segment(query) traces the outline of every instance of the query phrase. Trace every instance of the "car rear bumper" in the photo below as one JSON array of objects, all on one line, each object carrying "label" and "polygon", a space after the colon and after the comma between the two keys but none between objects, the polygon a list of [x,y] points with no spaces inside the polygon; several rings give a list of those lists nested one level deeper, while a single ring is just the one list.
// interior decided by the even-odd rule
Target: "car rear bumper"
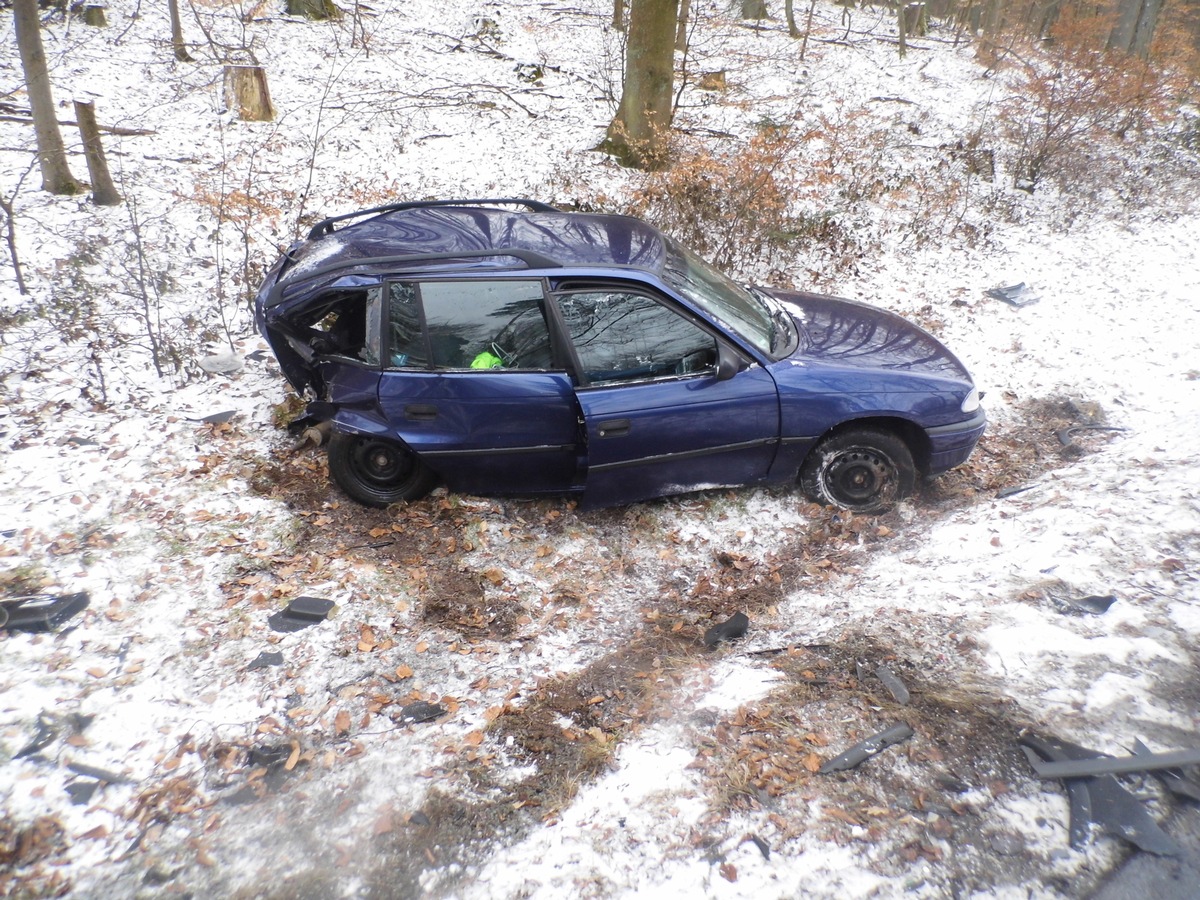
[{"label": "car rear bumper", "polygon": [[986,429],[986,412],[981,408],[968,420],[950,425],[927,428],[926,433],[930,442],[930,454],[927,475],[937,475],[966,461]]}]

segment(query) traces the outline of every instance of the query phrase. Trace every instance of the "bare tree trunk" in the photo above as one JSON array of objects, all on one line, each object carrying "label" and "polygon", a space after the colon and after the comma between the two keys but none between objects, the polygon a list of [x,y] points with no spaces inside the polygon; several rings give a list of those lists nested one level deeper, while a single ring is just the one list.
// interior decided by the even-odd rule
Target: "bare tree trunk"
[{"label": "bare tree trunk", "polygon": [[78,126],[83,139],[85,156],[92,185],[92,200],[94,204],[110,206],[122,204],[123,199],[116,189],[108,169],[96,121],[93,103],[76,100],[74,106]]},{"label": "bare tree trunk", "polygon": [[180,62],[190,62],[194,60],[187,51],[183,33],[178,0],[168,0],[168,5],[172,46],[175,59]]},{"label": "bare tree trunk", "polygon": [[1163,4],[1163,0],[1120,0],[1118,19],[1112,30],[1108,43],[1109,49],[1118,49],[1137,54],[1144,59],[1148,57],[1158,20]]},{"label": "bare tree trunk", "polygon": [[793,38],[800,38],[800,32],[797,26],[794,11],[794,0],[785,0],[785,19],[788,30],[789,36]]},{"label": "bare tree trunk", "polygon": [[622,164],[642,168],[656,168],[664,165],[672,114],[672,93],[674,69],[674,38],[679,0],[634,0],[631,4],[622,95],[619,107],[601,147],[616,156]]},{"label": "bare tree trunk", "polygon": [[621,31],[625,31],[626,9],[626,5],[625,0],[614,0],[611,24],[614,30]]},{"label": "bare tree trunk", "polygon": [[16,238],[15,213],[15,203],[25,178],[32,169],[32,162],[18,180],[11,197],[6,198],[0,194],[0,208],[5,216],[5,238],[9,252],[19,293],[26,296],[29,292],[24,277],[18,253]]},{"label": "bare tree trunk", "polygon": [[768,17],[765,0],[740,0],[740,15],[743,20],[760,20]]},{"label": "bare tree trunk", "polygon": [[274,110],[270,97],[265,72],[260,66],[230,64],[224,67],[224,93],[227,106],[238,110],[239,118],[245,121],[271,121],[274,117]]},{"label": "bare tree trunk", "polygon": [[805,29],[803,33],[803,38],[800,51],[800,60],[804,61],[808,42],[811,34],[815,8],[817,0],[811,0],[807,16]]},{"label": "bare tree trunk", "polygon": [[687,43],[691,0],[680,0],[680,4],[675,41],[675,49],[680,51],[687,50]]},{"label": "bare tree trunk", "polygon": [[13,0],[15,31],[34,122],[39,164],[43,181],[43,189],[56,194],[77,194],[83,189],[70,173],[62,137],[58,127],[56,114],[41,36],[37,0]]}]

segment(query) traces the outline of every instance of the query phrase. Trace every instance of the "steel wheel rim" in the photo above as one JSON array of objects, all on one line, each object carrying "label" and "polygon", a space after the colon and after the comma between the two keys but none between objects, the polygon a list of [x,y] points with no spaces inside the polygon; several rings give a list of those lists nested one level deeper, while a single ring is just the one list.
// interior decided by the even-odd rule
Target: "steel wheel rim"
[{"label": "steel wheel rim", "polygon": [[832,460],[826,469],[824,478],[826,489],[831,497],[837,502],[849,506],[863,506],[886,498],[896,488],[895,466],[887,456],[877,451],[860,448],[845,451]]}]

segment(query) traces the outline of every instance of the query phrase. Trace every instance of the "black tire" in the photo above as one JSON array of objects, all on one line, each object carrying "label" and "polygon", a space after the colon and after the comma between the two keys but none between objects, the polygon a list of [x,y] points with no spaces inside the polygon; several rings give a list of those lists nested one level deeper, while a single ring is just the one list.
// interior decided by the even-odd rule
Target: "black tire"
[{"label": "black tire", "polygon": [[905,442],[895,434],[875,429],[862,428],[844,431],[827,437],[810,452],[801,469],[800,484],[803,491],[814,501],[866,514],[883,512],[891,508],[894,503],[910,495],[916,483],[916,469],[912,454]]},{"label": "black tire", "polygon": [[331,438],[328,450],[329,471],[334,481],[351,498],[365,505],[384,508],[394,503],[412,501],[427,495],[435,483],[435,476],[409,449],[397,442],[374,436],[334,432]]}]

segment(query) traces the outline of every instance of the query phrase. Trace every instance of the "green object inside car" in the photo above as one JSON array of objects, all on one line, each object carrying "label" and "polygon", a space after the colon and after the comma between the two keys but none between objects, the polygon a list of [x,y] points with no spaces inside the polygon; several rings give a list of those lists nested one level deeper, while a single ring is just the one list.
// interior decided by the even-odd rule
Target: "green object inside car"
[{"label": "green object inside car", "polygon": [[502,359],[486,349],[477,355],[469,366],[474,369],[502,368],[504,364]]}]

